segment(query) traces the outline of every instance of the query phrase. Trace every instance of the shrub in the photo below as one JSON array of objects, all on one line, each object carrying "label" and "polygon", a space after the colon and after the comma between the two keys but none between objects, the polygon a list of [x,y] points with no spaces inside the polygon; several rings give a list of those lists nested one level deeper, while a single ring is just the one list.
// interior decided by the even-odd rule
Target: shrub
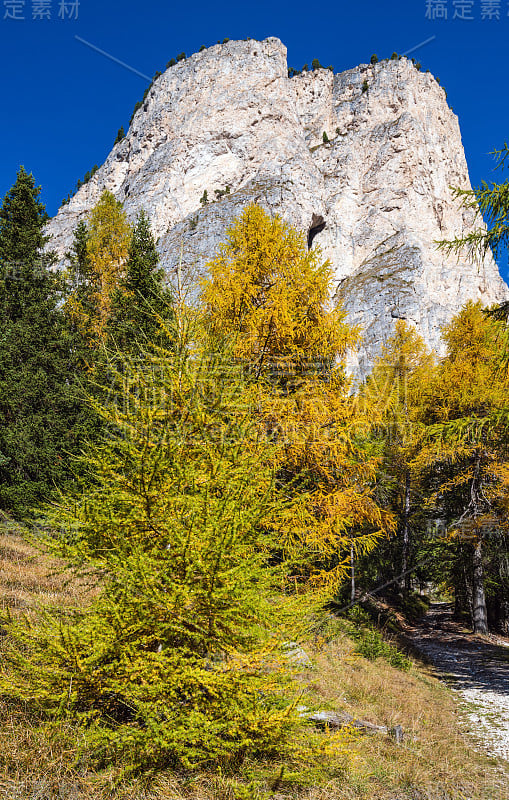
[{"label": "shrub", "polygon": [[362,93],[364,93],[368,91],[368,84],[367,80],[364,80],[362,86]]},{"label": "shrub", "polygon": [[329,138],[326,132],[324,130],[322,137],[323,142],[324,144],[329,143]]},{"label": "shrub", "polygon": [[199,52],[201,52],[207,49],[205,45],[201,45],[199,49]]},{"label": "shrub", "polygon": [[169,68],[175,66],[177,62],[176,61],[174,58],[171,58],[167,64],[167,68]]},{"label": "shrub", "polygon": [[371,56],[370,63],[374,65],[374,64],[378,63],[378,56],[375,54],[374,54]]},{"label": "shrub", "polygon": [[176,59],[178,63],[179,62],[182,61],[186,59],[186,55],[183,51],[182,53],[178,54]]},{"label": "shrub", "polygon": [[227,43],[231,40],[227,37],[222,40],[222,44],[226,44]]},{"label": "shrub", "polygon": [[391,60],[396,61],[394,60],[399,60],[399,55],[395,52],[393,52],[391,56]]},{"label": "shrub", "polygon": [[384,640],[382,634],[372,624],[368,613],[359,606],[353,606],[348,615],[347,633],[356,643],[355,652],[372,661],[380,657],[384,658],[394,667],[408,672],[412,665],[410,659],[395,646],[392,642]]},{"label": "shrub", "polygon": [[205,189],[201,198],[200,199],[200,203],[203,207],[204,206],[208,203],[208,193],[206,189]]}]

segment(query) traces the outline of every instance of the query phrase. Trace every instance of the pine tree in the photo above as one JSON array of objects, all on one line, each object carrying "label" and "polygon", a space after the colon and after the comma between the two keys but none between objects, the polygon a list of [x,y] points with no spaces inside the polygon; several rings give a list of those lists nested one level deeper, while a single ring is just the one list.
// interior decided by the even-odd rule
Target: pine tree
[{"label": "pine tree", "polygon": [[112,299],[111,315],[108,325],[109,337],[120,350],[125,353],[139,348],[141,341],[156,343],[159,335],[166,336],[161,331],[160,319],[171,317],[172,295],[164,280],[164,271],[159,266],[159,256],[146,212],[141,211],[132,234],[125,266],[125,275],[120,279]]},{"label": "pine tree", "polygon": [[121,127],[118,131],[114,144],[116,144],[120,142],[125,138],[125,133],[124,128],[122,125]]},{"label": "pine tree", "polygon": [[[479,223],[478,227],[467,235],[450,240],[444,240],[439,243],[439,247],[446,253],[459,255],[464,252],[477,263],[482,263],[487,254],[491,251],[495,257],[505,254],[509,243],[509,179],[502,182],[489,185],[486,181],[482,181],[480,186],[470,189],[455,188],[452,193],[456,199],[460,200],[463,207],[469,209],[475,213]],[[509,155],[509,145],[505,143],[503,149],[492,152],[498,163],[497,168],[503,169],[507,167]],[[509,302],[505,302],[497,309],[493,309],[491,313],[495,314],[499,319],[507,320],[509,313]]]},{"label": "pine tree", "polygon": [[25,513],[35,504],[50,495],[69,475],[67,465],[69,453],[77,449],[81,430],[79,423],[79,404],[75,397],[73,341],[61,310],[62,281],[58,273],[53,270],[54,256],[43,250],[48,240],[42,231],[47,217],[33,176],[20,167],[14,186],[6,194],[0,212],[0,506],[17,514]]}]

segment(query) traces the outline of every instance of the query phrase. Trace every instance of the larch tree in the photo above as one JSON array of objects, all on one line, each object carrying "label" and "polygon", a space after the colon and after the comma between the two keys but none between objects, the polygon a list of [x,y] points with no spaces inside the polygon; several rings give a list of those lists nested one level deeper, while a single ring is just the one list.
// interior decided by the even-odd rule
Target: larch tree
[{"label": "larch tree", "polygon": [[472,621],[474,632],[488,633],[484,549],[501,532],[501,505],[506,492],[504,476],[507,470],[507,393],[509,386],[507,372],[501,366],[503,341],[500,335],[502,324],[484,314],[480,304],[469,302],[445,329],[443,336],[447,346],[447,355],[439,367],[425,407],[426,436],[416,462],[423,469],[433,468],[436,487],[431,501],[435,514],[447,519],[449,540],[457,544],[456,553],[461,558],[470,552],[470,562],[463,571],[470,600]]},{"label": "larch tree", "polygon": [[[371,418],[376,430],[383,440],[384,452],[383,468],[398,521],[398,545],[396,554],[393,541],[389,544],[392,578],[399,574],[398,582],[401,589],[410,590],[412,543],[412,517],[414,512],[415,476],[412,469],[412,461],[418,451],[422,432],[422,403],[426,396],[426,388],[433,377],[435,362],[417,331],[405,321],[397,320],[393,335],[384,346],[372,372],[358,394],[358,401]],[[399,562],[394,561],[399,555]]]},{"label": "larch tree", "polygon": [[0,674],[0,695],[49,719],[71,719],[80,726],[85,756],[95,767],[120,763],[133,772],[167,769],[188,770],[239,764],[247,755],[279,755],[296,720],[294,699],[281,658],[281,647],[298,625],[295,603],[284,613],[286,565],[273,559],[284,498],[276,488],[276,445],[260,434],[255,411],[257,399],[251,383],[234,363],[228,347],[201,348],[202,336],[196,333],[190,316],[169,330],[169,347],[147,348],[140,359],[126,358],[116,375],[120,403],[91,399],[108,432],[84,454],[88,477],[51,508],[54,524],[46,544],[76,570],[98,580],[92,603],[75,608],[50,610],[38,619],[1,618],[9,632]]},{"label": "larch tree", "polygon": [[[97,204],[88,217],[85,230],[84,223],[77,229],[71,255],[71,270],[78,279],[67,299],[67,307],[70,317],[81,330],[92,347],[102,343],[106,340],[108,322],[112,312],[113,297],[120,282],[124,276],[132,230],[128,222],[121,202],[116,200],[113,194],[105,190]],[[86,240],[86,249],[82,246]]]},{"label": "larch tree", "polygon": [[353,403],[344,370],[344,357],[358,340],[358,331],[347,324],[342,308],[331,306],[332,275],[329,263],[322,261],[319,249],[309,250],[304,235],[252,204],[234,221],[216,257],[207,265],[210,277],[203,282],[203,301],[205,320],[214,337],[234,336],[234,355],[258,382],[260,422],[271,437],[285,444],[280,453],[280,480],[292,486],[295,501],[281,520],[281,547],[295,556],[295,574],[304,586],[312,584],[328,596],[336,591],[349,569],[352,546],[357,554],[369,552],[393,524],[392,517],[376,503],[374,492],[380,455],[370,438],[368,422]]}]

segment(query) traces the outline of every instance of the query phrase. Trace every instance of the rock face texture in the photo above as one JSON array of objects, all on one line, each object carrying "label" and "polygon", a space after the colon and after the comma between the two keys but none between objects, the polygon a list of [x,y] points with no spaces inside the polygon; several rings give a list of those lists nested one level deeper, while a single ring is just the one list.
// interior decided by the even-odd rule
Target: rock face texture
[{"label": "rock face texture", "polygon": [[[478,224],[472,211],[464,211],[453,198],[449,186],[470,187],[457,117],[448,107],[444,91],[430,74],[418,72],[408,59],[360,66],[337,75],[323,69],[288,78],[285,46],[275,37],[261,42],[251,40],[214,46],[172,67],[156,80],[125,137],[114,148],[99,171],[48,224],[52,247],[62,258],[70,246],[75,225],[94,205],[105,188],[116,194],[132,220],[143,207],[150,216],[163,263],[171,279],[180,261],[184,277],[202,274],[233,217],[252,200],[309,234],[309,240],[332,262],[335,278],[334,300],[342,301],[352,322],[363,326],[364,342],[350,366],[360,376],[365,375],[384,342],[391,336],[396,318],[404,318],[417,327],[430,347],[441,353],[440,329],[468,299],[479,299],[486,305],[508,298],[509,292],[491,256],[480,266],[438,252],[435,241],[463,235]],[[206,189],[209,203],[200,203]]]}]

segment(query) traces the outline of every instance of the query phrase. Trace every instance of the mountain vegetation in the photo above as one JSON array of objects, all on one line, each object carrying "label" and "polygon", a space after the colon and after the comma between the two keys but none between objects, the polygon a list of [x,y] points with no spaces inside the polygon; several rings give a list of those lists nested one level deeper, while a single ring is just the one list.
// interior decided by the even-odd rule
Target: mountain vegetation
[{"label": "mountain vegetation", "polygon": [[[294,797],[323,797],[307,790],[334,780],[336,797],[364,796],[342,793],[346,777],[355,773],[353,752],[369,760],[351,729],[319,732],[309,724],[313,709],[338,701],[330,684],[353,670],[346,690],[352,699],[372,662],[432,709],[432,690],[405,655],[375,629],[369,615],[380,613],[365,599],[380,592],[394,613],[411,617],[426,608],[425,592],[452,600],[457,618],[478,634],[509,634],[509,558],[507,516],[509,493],[506,315],[469,302],[443,331],[446,357],[436,360],[412,326],[400,319],[366,382],[356,387],[348,376],[345,362],[363,333],[348,323],[341,307],[330,307],[333,273],[317,247],[308,250],[306,236],[253,203],[235,219],[198,287],[199,302],[187,306],[180,283],[172,289],[165,282],[148,216],[144,212],[131,224],[120,202],[108,191],[76,229],[65,275],[56,271],[43,231],[46,215],[33,177],[21,169],[0,210],[0,509],[7,526],[28,525],[32,542],[79,591],[62,601],[1,614],[0,702],[14,729],[20,719],[87,774],[109,775],[119,793],[131,783],[178,775],[179,787],[168,794],[136,796],[179,797],[184,784],[206,774],[227,788],[203,797],[265,798],[288,786]],[[497,186],[491,198],[500,242],[505,235]],[[465,797],[457,771],[458,792],[444,772],[447,797]],[[425,733],[408,742],[430,759]],[[449,771],[464,760],[460,750],[445,755]],[[343,660],[333,677],[324,649]],[[397,760],[392,739],[387,736],[383,758]],[[315,681],[304,644],[313,651],[318,670]],[[300,773],[297,779],[284,772],[289,763]],[[410,724],[426,715],[420,706]]]}]

